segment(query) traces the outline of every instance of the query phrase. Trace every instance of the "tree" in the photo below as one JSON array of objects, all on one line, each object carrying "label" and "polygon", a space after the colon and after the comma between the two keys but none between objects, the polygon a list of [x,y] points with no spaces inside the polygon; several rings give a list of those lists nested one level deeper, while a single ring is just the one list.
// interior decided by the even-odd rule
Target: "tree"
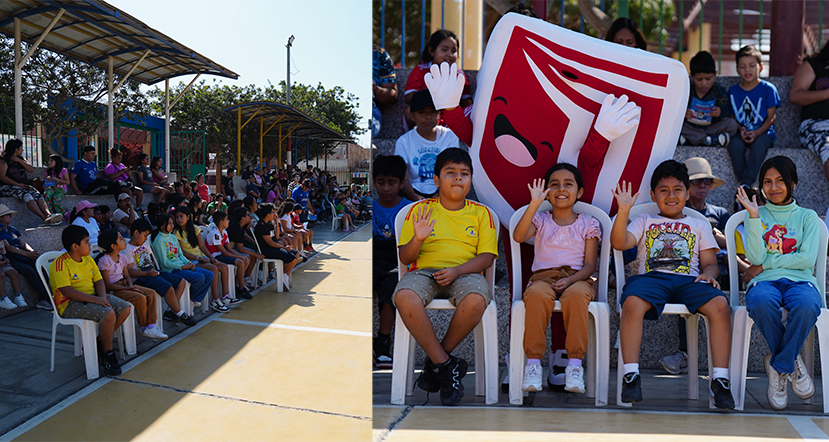
[{"label": "tree", "polygon": [[[264,90],[253,85],[243,87],[223,85],[215,80],[210,84],[203,80],[186,91],[170,113],[172,130],[204,130],[206,135],[206,150],[215,153],[221,161],[236,163],[237,118],[235,114],[223,111],[228,107],[247,102],[263,101],[285,103],[284,81],[277,86],[269,84]],[[314,87],[296,83],[291,88],[291,105],[325,125],[343,134],[346,138],[353,139],[367,129],[359,127],[360,115],[356,112],[357,98],[338,86],[327,90],[320,84]],[[245,163],[258,163],[259,149],[259,125],[253,121],[242,130],[242,156]],[[264,137],[263,148],[265,159],[276,156],[279,152],[278,134],[273,129]],[[156,115],[163,116],[163,91],[157,88],[150,93]],[[314,154],[328,152],[336,144],[329,141],[317,143],[312,151]],[[180,83],[170,89],[171,98],[177,96],[185,87]],[[283,160],[287,150],[283,147]]]},{"label": "tree", "polygon": [[[91,135],[97,133],[107,125],[107,74],[104,70],[39,47],[22,69],[22,83],[24,107],[24,129],[29,129],[39,123],[43,130],[43,143],[49,151],[66,156],[66,149],[61,139],[75,129],[79,135]],[[141,93],[139,82],[129,79],[113,94],[114,118],[118,122],[122,117],[140,118],[149,114],[149,103],[145,95]],[[3,105],[2,117],[14,120],[13,76],[14,56],[13,39],[2,37],[0,41],[0,101]],[[24,55],[28,50],[29,45],[24,43],[21,48]],[[54,140],[58,141],[57,151],[51,147]],[[122,76],[114,75],[116,85]]]}]

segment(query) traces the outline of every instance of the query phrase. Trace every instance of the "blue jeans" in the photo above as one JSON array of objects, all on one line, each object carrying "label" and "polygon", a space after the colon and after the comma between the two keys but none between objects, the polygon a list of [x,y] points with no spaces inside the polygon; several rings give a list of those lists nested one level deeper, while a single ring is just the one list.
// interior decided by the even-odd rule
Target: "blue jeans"
[{"label": "blue jeans", "polygon": [[[767,134],[763,134],[755,138],[754,142],[748,145],[740,138],[739,134],[732,138],[728,147],[735,175],[740,183],[752,186],[758,179],[759,172],[766,155],[768,149],[773,145],[773,139]],[[748,160],[746,162],[745,150],[750,149]]]},{"label": "blue jeans", "polygon": [[208,290],[210,290],[214,276],[213,272],[196,266],[194,270],[175,270],[170,273],[183,278],[191,284],[190,291],[190,300],[197,302],[201,302],[205,297]]},{"label": "blue jeans", "polygon": [[[767,341],[771,352],[771,366],[779,373],[793,373],[794,363],[808,335],[816,323],[822,305],[819,292],[811,283],[803,281],[794,282],[784,278],[774,281],[759,281],[749,288],[746,295],[746,304],[749,315],[755,322],[758,329]],[[788,318],[785,327],[782,322],[781,307],[788,311]]]}]

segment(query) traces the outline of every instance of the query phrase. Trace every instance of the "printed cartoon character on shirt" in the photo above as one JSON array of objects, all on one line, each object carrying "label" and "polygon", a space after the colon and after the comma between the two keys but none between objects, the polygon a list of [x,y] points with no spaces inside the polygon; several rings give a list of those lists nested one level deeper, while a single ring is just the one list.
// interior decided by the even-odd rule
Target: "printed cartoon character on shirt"
[{"label": "printed cartoon character on shirt", "polygon": [[[492,207],[503,222],[508,222],[514,211],[529,202],[527,184],[534,178],[541,177],[556,162],[567,162],[578,166],[584,177],[585,190],[582,199],[609,212],[616,212],[611,190],[621,180],[632,182],[643,203],[649,197],[647,178],[661,161],[672,158],[684,117],[689,93],[687,71],[681,63],[660,55],[608,42],[568,30],[544,21],[517,14],[505,14],[492,32],[477,80],[477,91],[472,112],[472,144],[470,149],[474,170],[473,181],[477,195],[482,202]],[[608,95],[613,95],[615,104],[623,95],[641,109],[638,126],[610,140],[597,131],[598,117]]]},{"label": "printed cartoon character on shirt", "polygon": [[168,260],[175,260],[178,254],[177,240],[175,244],[171,241],[167,241],[165,245],[167,249],[167,256]]},{"label": "printed cartoon character on shirt", "polygon": [[646,272],[656,270],[690,274],[690,264],[692,260],[696,237],[688,225],[680,222],[671,222],[669,223],[659,223],[650,225],[646,233],[645,245],[647,254],[647,261],[645,265]]},{"label": "printed cartoon character on shirt", "polygon": [[[785,226],[773,225],[763,236],[763,238],[766,243],[766,249],[767,253],[775,254],[787,254],[795,252],[797,249],[797,239],[784,237],[785,234],[789,233],[787,228]],[[791,232],[792,236],[795,232]]]}]

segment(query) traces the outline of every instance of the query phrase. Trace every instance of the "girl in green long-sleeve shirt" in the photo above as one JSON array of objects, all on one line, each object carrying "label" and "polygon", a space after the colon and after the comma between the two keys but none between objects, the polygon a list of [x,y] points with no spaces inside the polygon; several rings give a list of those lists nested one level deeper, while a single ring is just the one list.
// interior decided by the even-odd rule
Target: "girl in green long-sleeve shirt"
[{"label": "girl in green long-sleeve shirt", "polygon": [[[198,308],[212,284],[214,274],[208,270],[197,267],[184,256],[177,238],[172,234],[173,226],[172,218],[167,214],[159,214],[156,220],[160,230],[153,236],[152,249],[158,260],[160,269],[182,277],[191,284],[190,289],[190,298]],[[227,311],[227,308],[222,309],[217,305],[210,304],[212,309],[219,311]],[[217,299],[211,302],[216,303]]]},{"label": "girl in green long-sleeve shirt", "polygon": [[[816,323],[823,302],[814,275],[818,252],[822,222],[815,211],[798,206],[792,194],[797,185],[797,173],[795,164],[788,157],[776,156],[765,161],[760,170],[760,183],[768,204],[759,208],[755,198],[748,199],[743,189],[739,187],[737,196],[747,213],[745,221],[746,241],[745,254],[751,265],[746,273],[749,284],[746,294],[746,309],[769,344],[770,351],[764,361],[768,377],[767,398],[773,410],[781,410],[787,407],[789,380],[795,394],[802,399],[810,398],[815,392],[814,384],[799,353],[808,335]],[[784,326],[780,308],[787,309],[788,318]]]}]

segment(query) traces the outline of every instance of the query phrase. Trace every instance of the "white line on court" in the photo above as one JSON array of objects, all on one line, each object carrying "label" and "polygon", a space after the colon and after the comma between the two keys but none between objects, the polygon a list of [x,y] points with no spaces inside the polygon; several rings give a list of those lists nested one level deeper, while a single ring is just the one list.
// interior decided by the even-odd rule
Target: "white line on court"
[{"label": "white line on court", "polygon": [[815,424],[811,417],[805,416],[788,416],[787,419],[795,430],[798,432],[803,439],[810,440],[827,440],[829,437],[823,432],[819,426]]},{"label": "white line on court", "polygon": [[373,333],[367,332],[360,332],[354,331],[323,328],[300,326],[259,322],[222,318],[218,318],[214,321],[222,322],[271,328],[295,330],[337,334],[365,337],[371,337]]}]

